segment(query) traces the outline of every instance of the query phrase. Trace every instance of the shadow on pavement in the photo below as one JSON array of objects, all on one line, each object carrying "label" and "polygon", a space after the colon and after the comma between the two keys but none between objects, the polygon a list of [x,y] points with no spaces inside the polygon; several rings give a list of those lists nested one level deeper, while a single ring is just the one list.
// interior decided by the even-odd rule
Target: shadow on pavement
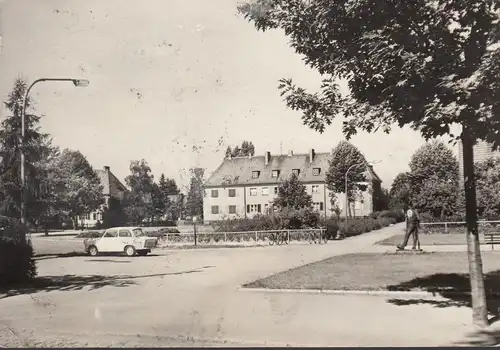
[{"label": "shadow on pavement", "polygon": [[50,254],[35,254],[33,258],[35,259],[33,260],[42,260],[60,258],[67,258],[76,257],[87,256],[89,255],[83,252],[68,252],[70,253]]},{"label": "shadow on pavement", "polygon": [[[34,260],[44,260],[61,258],[84,257],[89,257],[88,253],[80,252],[69,252],[71,253],[51,254],[40,254],[34,256]],[[118,254],[108,253],[110,254],[101,253],[100,256],[123,257],[131,258],[122,254]],[[134,259],[141,258],[154,257],[161,256],[158,254],[147,254],[149,255],[140,256],[138,255],[133,257]],[[99,261],[101,260],[89,258],[91,259],[84,261]],[[108,261],[113,261],[111,260],[105,260]],[[118,262],[117,260],[113,262]]]},{"label": "shadow on pavement", "polygon": [[39,277],[35,278],[31,283],[11,288],[7,290],[0,290],[0,293],[6,293],[3,295],[0,294],[0,299],[2,299],[18,295],[36,293],[40,291],[75,291],[84,289],[93,290],[108,286],[115,287],[126,287],[138,284],[134,280],[145,278],[150,278],[189,274],[202,272],[205,269],[213,267],[214,266],[204,266],[199,268],[176,272],[153,274],[132,276],[134,275],[105,276],[103,275],[88,275],[84,276],[76,275],[49,276]]},{"label": "shadow on pavement", "polygon": [[[432,305],[439,308],[456,307],[471,307],[470,286],[469,274],[463,274],[451,273],[449,274],[436,274],[417,278],[395,285],[388,286],[387,289],[393,291],[403,291],[420,290],[432,293],[445,298],[445,300],[419,299],[409,299],[397,298],[389,299],[388,302],[395,305],[402,306],[424,304]],[[484,275],[485,290],[486,294],[488,312],[492,316],[489,320],[491,324],[499,320],[500,300],[500,270],[495,270]],[[462,343],[469,345],[495,345],[500,343],[500,330],[493,330],[482,330],[471,334],[469,341]]]}]

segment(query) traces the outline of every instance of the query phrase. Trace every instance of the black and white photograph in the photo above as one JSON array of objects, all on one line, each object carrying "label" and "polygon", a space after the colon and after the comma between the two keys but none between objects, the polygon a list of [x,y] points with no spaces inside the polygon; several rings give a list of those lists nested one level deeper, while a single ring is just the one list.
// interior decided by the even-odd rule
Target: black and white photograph
[{"label": "black and white photograph", "polygon": [[0,348],[69,348],[92,347],[138,348],[265,347],[417,347],[500,346],[500,2],[496,0],[0,0]]}]

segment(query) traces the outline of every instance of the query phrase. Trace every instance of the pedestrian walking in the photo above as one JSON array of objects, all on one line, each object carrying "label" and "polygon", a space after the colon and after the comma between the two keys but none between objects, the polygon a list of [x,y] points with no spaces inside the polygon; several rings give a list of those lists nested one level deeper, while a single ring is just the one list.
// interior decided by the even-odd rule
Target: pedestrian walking
[{"label": "pedestrian walking", "polygon": [[414,250],[418,248],[420,250],[419,234],[420,222],[420,218],[419,214],[417,210],[410,207],[406,213],[407,227],[406,232],[403,243],[397,246],[398,250],[404,250],[408,242],[410,235],[414,236],[413,237],[413,245],[412,249]]}]

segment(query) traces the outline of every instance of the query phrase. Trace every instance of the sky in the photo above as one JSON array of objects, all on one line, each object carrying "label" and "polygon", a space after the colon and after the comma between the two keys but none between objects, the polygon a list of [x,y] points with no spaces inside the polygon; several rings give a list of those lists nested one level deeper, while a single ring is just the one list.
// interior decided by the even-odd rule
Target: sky
[{"label": "sky", "polygon": [[[0,68],[0,97],[4,102],[17,76],[30,81],[43,77],[64,77],[88,79],[91,84],[85,88],[76,88],[71,83],[51,82],[37,84],[32,90],[36,111],[43,116],[41,122],[42,130],[52,135],[54,143],[60,147],[80,150],[95,169],[110,166],[112,172],[122,180],[128,175],[131,160],[146,159],[156,179],[163,173],[183,185],[189,182],[189,168],[205,167],[207,176],[221,163],[226,147],[248,139],[255,144],[256,156],[270,150],[272,155],[292,151],[306,154],[311,147],[317,152],[328,152],[344,139],[341,131],[342,119],[338,118],[322,135],[303,126],[299,113],[287,109],[277,88],[279,78],[293,78],[298,85],[315,90],[319,87],[321,77],[303,63],[302,58],[289,47],[287,37],[280,31],[259,32],[237,12],[238,0],[0,0],[0,33],[1,37]],[[407,128],[394,128],[390,135],[380,132],[372,134],[361,133],[349,140],[371,161],[379,161],[374,167],[387,189],[397,173],[408,170],[408,163],[415,150],[425,142],[418,133]],[[7,112],[1,107],[0,118],[4,118]]]}]

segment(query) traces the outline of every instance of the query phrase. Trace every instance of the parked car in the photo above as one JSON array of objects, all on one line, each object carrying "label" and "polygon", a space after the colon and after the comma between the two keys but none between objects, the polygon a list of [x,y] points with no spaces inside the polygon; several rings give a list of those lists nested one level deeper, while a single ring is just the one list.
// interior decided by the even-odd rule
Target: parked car
[{"label": "parked car", "polygon": [[100,253],[124,253],[128,256],[140,255],[144,256],[151,252],[151,249],[157,247],[157,239],[146,236],[142,229],[139,227],[116,227],[107,229],[100,237],[85,239],[84,242],[85,252],[92,256],[96,256]]}]

